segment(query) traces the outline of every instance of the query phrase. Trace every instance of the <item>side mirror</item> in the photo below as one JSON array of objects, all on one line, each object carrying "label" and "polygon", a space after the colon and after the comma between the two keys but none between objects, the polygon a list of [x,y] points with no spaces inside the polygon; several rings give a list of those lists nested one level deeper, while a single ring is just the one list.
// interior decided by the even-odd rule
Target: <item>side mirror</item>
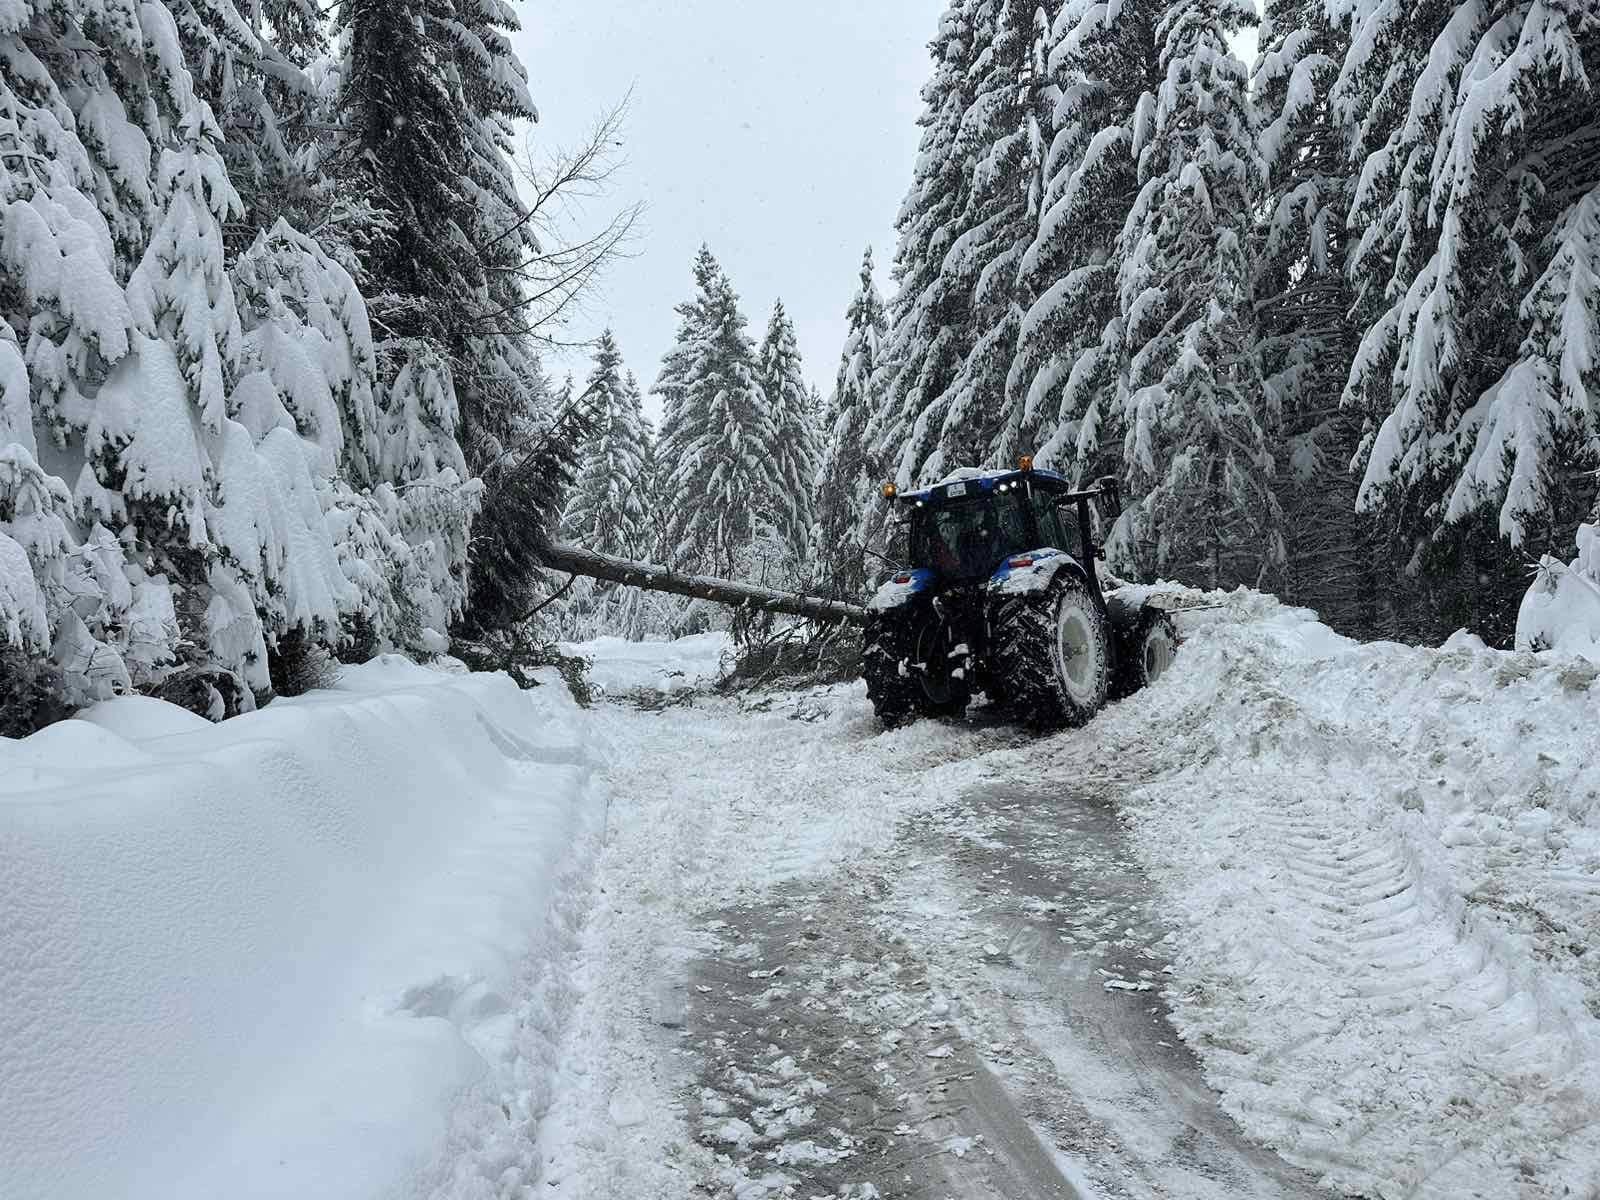
[{"label": "side mirror", "polygon": [[1115,475],[1105,475],[1096,480],[1095,487],[1100,493],[1098,507],[1103,519],[1109,522],[1115,520],[1122,512],[1122,502],[1119,481]]}]

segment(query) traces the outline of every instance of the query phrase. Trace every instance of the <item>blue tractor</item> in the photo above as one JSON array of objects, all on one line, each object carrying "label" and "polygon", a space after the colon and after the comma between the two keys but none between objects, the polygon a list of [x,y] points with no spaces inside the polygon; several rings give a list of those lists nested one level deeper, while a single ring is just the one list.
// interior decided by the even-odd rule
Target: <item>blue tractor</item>
[{"label": "blue tractor", "polygon": [[1015,471],[959,470],[931,488],[905,492],[884,485],[904,539],[898,541],[906,565],[879,588],[867,607],[862,672],[878,719],[891,728],[919,716],[959,716],[978,691],[1018,722],[1040,731],[1084,724],[1114,695],[1125,695],[1157,679],[1172,663],[1179,641],[1170,615],[1148,603],[1141,588],[1102,589],[1090,505],[1109,520],[1120,506],[1115,479],[1105,479],[1085,491],[1051,470],[1034,469],[1026,456]]}]

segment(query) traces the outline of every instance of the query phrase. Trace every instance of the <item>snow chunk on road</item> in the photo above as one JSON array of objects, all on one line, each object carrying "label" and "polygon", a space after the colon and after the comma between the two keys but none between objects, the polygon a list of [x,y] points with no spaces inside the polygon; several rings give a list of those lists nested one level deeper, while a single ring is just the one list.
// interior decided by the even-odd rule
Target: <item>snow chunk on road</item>
[{"label": "snow chunk on road", "polygon": [[596,689],[606,694],[654,693],[669,694],[704,686],[717,679],[732,648],[731,638],[724,632],[710,632],[667,641],[635,642],[609,636],[562,646],[565,652],[590,659],[589,680]]},{"label": "snow chunk on road", "polygon": [[345,671],[336,690],[283,701],[216,727],[151,699],[118,699],[20,742],[0,738],[0,923],[0,1177],[7,1200],[92,1196],[183,1198],[490,1194],[505,1178],[534,1178],[529,1126],[549,1099],[551,1066],[536,1061],[556,1022],[551,1011],[519,1012],[526,974],[548,975],[576,858],[588,852],[598,814],[585,723],[559,682],[523,694],[504,676],[448,676],[389,659]]}]

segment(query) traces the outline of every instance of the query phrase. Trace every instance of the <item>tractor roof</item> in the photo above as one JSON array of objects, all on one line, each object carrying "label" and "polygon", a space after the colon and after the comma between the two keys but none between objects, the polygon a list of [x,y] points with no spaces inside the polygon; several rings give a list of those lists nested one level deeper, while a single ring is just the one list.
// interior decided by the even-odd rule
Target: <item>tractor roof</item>
[{"label": "tractor roof", "polygon": [[1067,478],[1053,471],[1039,469],[998,471],[973,468],[960,468],[935,484],[919,490],[898,492],[897,499],[933,505],[959,499],[968,499],[1001,489],[1008,490],[1012,485],[1025,479],[1050,491],[1072,491],[1072,484]]}]

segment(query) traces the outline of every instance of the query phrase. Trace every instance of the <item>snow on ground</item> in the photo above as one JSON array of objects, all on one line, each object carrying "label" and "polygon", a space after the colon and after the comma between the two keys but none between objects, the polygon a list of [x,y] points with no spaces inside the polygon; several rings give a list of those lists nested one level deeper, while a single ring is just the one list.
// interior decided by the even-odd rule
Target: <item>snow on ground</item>
[{"label": "snow on ground", "polygon": [[[683,1042],[688,972],[750,952],[751,1005],[773,1004],[794,981],[759,982],[790,922],[821,912],[791,887],[860,893],[886,949],[898,938],[952,1002],[981,1005],[962,1025],[979,1045],[991,1030],[1039,1044],[1028,1118],[1044,1129],[1052,1112],[1103,1125],[1105,1153],[1131,1164],[1107,1194],[1155,1194],[1201,1162],[1165,1158],[1140,1175],[1139,1142],[1167,1144],[1186,1120],[1225,1146],[1226,1131],[1191,1112],[1195,1095],[1119,1127],[1114,1108],[1140,1113],[1165,1050],[1129,1048],[1145,1078],[1114,1079],[1115,1059],[1086,1059],[1064,1040],[1085,1018],[1081,991],[1058,1014],[948,957],[1000,964],[1028,957],[979,920],[999,877],[951,874],[962,847],[996,848],[974,801],[1005,780],[1077,806],[1085,795],[1112,803],[1152,892],[1148,909],[1172,932],[1149,944],[1136,929],[1095,933],[1074,924],[1075,883],[1034,902],[1061,924],[1061,948],[1094,994],[1154,988],[1237,1126],[1334,1191],[1382,1198],[1591,1196],[1600,1180],[1600,955],[1600,730],[1592,720],[1595,667],[1580,658],[1491,651],[1461,635],[1439,650],[1353,643],[1269,597],[1171,592],[1186,639],[1176,672],[1156,688],[1110,708],[1088,727],[1034,742],[986,721],[879,732],[857,687],[708,702],[650,713],[610,706],[596,715],[612,745],[614,798],[599,883],[609,903],[583,940],[578,1038],[565,1045],[570,1098],[547,1129],[547,1182],[554,1196],[776,1194],[806,1172],[795,1165],[807,1137],[820,1148],[816,1125],[772,1143],[774,1111],[720,1113],[720,1092],[685,1101],[684,1055],[718,1053],[715,1029]],[[1298,1192],[1232,1149],[1216,1195]],[[742,945],[714,915],[775,911],[775,938]],[[904,1007],[915,1027],[937,1027],[929,997],[867,990],[871,1006]],[[1102,1187],[1092,1139],[1063,1166]],[[759,1093],[783,1096],[782,1058],[760,1063]],[[847,954],[824,978],[865,979]],[[1070,862],[1076,830],[1064,818],[1059,837]],[[1055,1149],[1074,1140],[1057,1122]]]},{"label": "snow on ground", "polygon": [[153,699],[116,699],[22,741],[0,741],[0,1190],[8,1199],[487,1195],[534,1169],[532,1132],[550,1099],[551,1051],[571,998],[561,972],[580,915],[601,812],[588,724],[558,681],[522,694],[503,676],[446,675],[391,658],[344,671],[339,686],[215,726]]},{"label": "snow on ground", "polygon": [[23,1197],[142,1196],[754,1197],[820,1178],[819,1195],[869,1196],[868,1169],[915,1161],[913,1195],[964,1194],[1010,1170],[1016,1196],[1051,1194],[1049,1155],[1081,1195],[1300,1195],[1299,1176],[1252,1158],[1170,1031],[1178,1031],[1237,1128],[1338,1191],[1385,1198],[1589,1196],[1600,1181],[1600,954],[1600,732],[1592,718],[1596,667],[1582,658],[1493,652],[1463,636],[1436,650],[1352,643],[1265,596],[1176,594],[1186,641],[1172,676],[1079,729],[1036,741],[988,717],[880,731],[858,686],[654,703],[717,675],[724,640],[580,645],[614,702],[580,712],[557,685],[519,694],[504,678],[439,674],[388,659],[345,674],[340,687],[215,727],[154,701],[120,700],[22,742],[0,742],[0,1190]]},{"label": "snow on ground", "polygon": [[587,642],[562,646],[567,653],[579,655],[590,660],[589,680],[598,693],[614,697],[652,693],[673,694],[704,686],[718,678],[731,654],[732,644],[727,632],[711,632],[668,641],[631,641],[615,637],[602,637]]},{"label": "snow on ground", "polygon": [[1180,929],[1170,996],[1178,1025],[1239,1125],[1337,1188],[1371,1196],[1518,1197],[1593,1195],[1600,1179],[1600,957],[1590,952],[1600,931],[1600,733],[1593,719],[1595,667],[1581,658],[1491,651],[1464,634],[1437,650],[1350,642],[1270,599],[1242,594],[1209,598],[1221,608],[1188,615],[1180,667],[1165,683],[1099,717],[1092,739],[1063,734],[1030,752],[1039,770],[1079,773],[1121,798],[1120,807]]}]

